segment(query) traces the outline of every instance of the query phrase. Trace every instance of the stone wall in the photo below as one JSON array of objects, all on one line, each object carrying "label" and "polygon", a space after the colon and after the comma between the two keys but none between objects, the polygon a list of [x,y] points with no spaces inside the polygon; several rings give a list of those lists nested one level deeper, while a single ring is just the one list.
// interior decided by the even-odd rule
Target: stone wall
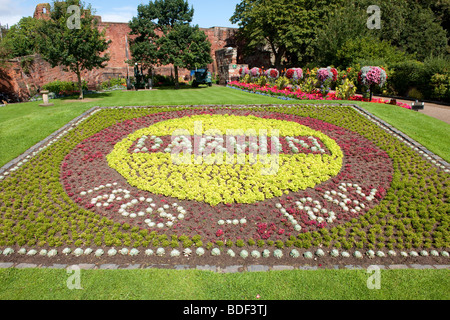
[{"label": "stone wall", "polygon": [[231,81],[239,79],[239,69],[245,67],[249,66],[246,64],[238,64],[237,56],[238,58],[237,48],[227,47],[227,48],[216,50],[215,55],[217,65],[218,69],[219,79],[219,84],[224,85]]}]

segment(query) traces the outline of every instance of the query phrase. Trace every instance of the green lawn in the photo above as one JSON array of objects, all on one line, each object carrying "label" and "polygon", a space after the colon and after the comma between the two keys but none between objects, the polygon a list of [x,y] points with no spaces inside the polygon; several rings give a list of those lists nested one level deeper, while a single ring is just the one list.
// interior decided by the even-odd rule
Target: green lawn
[{"label": "green lawn", "polygon": [[[382,271],[381,290],[369,290],[366,286],[368,276],[364,270],[348,270],[292,271],[256,273],[219,274],[194,270],[183,271],[169,270],[82,270],[81,275],[82,290],[69,290],[65,284],[69,276],[65,270],[43,269],[0,269],[0,299],[212,299],[254,299],[258,293],[264,299],[440,299],[450,299],[448,270],[400,270]],[[5,164],[73,119],[94,106],[196,105],[213,104],[277,104],[294,102],[271,98],[222,87],[173,90],[169,89],[137,92],[118,92],[90,95],[82,102],[65,99],[52,100],[54,107],[39,107],[39,102],[15,104],[0,108],[0,166]],[[357,103],[363,108],[396,127],[448,161],[450,161],[450,150],[448,142],[450,125],[419,113],[397,107],[371,103]],[[298,103],[323,103],[323,101],[302,101]]]},{"label": "green lawn", "polygon": [[[216,86],[211,87],[189,88],[174,90],[169,88],[150,91],[118,91],[106,93],[87,95],[85,101],[75,101],[69,98],[52,100],[55,106],[51,107],[39,107],[40,102],[13,104],[0,108],[0,167],[57,130],[72,119],[80,115],[94,106],[133,106],[166,105],[238,104],[284,104],[293,102],[243,92],[238,90]],[[447,161],[450,161],[450,151],[448,140],[450,133],[450,125],[420,113],[397,107],[382,104],[359,102],[358,105],[401,130]],[[324,101],[300,101],[296,103],[324,103]]]},{"label": "green lawn", "polygon": [[183,300],[256,300],[256,295],[260,295],[260,300],[319,300],[324,299],[375,300],[408,299],[448,300],[450,296],[448,289],[450,282],[447,270],[386,270],[380,272],[380,289],[368,289],[367,285],[369,274],[364,270],[319,270],[311,271],[301,270],[222,274],[208,271],[190,270],[183,271],[146,269],[136,270],[80,270],[80,285],[82,289],[68,289],[67,282],[71,274],[64,269],[10,269],[0,269],[0,299],[67,299],[72,300],[103,299],[116,300],[120,299]]}]

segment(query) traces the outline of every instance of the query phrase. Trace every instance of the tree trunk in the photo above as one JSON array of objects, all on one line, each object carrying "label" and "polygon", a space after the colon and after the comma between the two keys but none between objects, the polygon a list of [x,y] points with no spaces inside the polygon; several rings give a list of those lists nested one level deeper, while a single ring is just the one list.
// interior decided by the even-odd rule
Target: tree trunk
[{"label": "tree trunk", "polygon": [[77,99],[82,100],[84,99],[83,92],[81,76],[81,74],[79,66],[77,66],[77,71],[76,71],[78,83],[80,94],[79,98]]},{"label": "tree trunk", "polygon": [[175,89],[179,89],[178,74],[178,67],[176,66],[174,66],[174,73],[175,73],[174,77]]}]

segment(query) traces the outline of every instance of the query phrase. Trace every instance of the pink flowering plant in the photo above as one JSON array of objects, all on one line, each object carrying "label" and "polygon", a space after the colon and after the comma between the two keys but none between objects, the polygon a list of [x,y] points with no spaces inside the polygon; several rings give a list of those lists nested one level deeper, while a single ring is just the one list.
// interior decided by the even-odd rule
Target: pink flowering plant
[{"label": "pink flowering plant", "polygon": [[262,71],[261,68],[255,67],[254,67],[250,70],[250,74],[252,78],[257,78],[262,75]]},{"label": "pink flowering plant", "polygon": [[240,68],[239,73],[241,78],[243,78],[248,74],[250,74],[250,69],[247,67],[242,67],[244,68]]},{"label": "pink flowering plant", "polygon": [[370,101],[372,98],[373,90],[375,86],[382,87],[386,84],[387,76],[386,72],[383,68],[376,66],[365,66],[361,68],[361,69],[358,75],[358,80],[360,84],[367,88],[367,90],[370,94]]},{"label": "pink flowering plant", "polygon": [[338,73],[336,69],[334,68],[329,67],[325,68],[322,68],[318,69],[317,74],[317,78],[322,82],[324,82],[328,80],[332,81],[336,81],[337,79]]},{"label": "pink flowering plant", "polygon": [[375,66],[366,66],[362,67],[358,78],[361,84],[370,87],[376,85],[382,88],[385,84],[387,79],[387,75],[385,70],[383,68]]},{"label": "pink flowering plant", "polygon": [[286,71],[286,77],[295,83],[303,79],[303,70],[300,68],[291,68]]}]

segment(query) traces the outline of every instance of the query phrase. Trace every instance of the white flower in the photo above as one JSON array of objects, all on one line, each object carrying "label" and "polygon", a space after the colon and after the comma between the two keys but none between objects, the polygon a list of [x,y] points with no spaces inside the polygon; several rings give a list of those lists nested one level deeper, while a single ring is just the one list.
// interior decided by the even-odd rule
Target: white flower
[{"label": "white flower", "polygon": [[427,251],[426,250],[422,250],[420,253],[420,255],[424,256],[428,256],[429,255]]},{"label": "white flower", "polygon": [[339,251],[337,249],[333,249],[330,253],[330,254],[332,257],[336,257],[339,256]]},{"label": "white flower", "polygon": [[84,254],[87,255],[88,255],[93,252],[93,249],[89,248],[88,248],[84,250]]},{"label": "white flower", "polygon": [[78,257],[79,256],[80,256],[85,252],[80,248],[76,248],[73,253],[74,255]]},{"label": "white flower", "polygon": [[94,254],[95,254],[95,256],[99,257],[104,254],[104,251],[101,249],[97,249]]},{"label": "white flower", "polygon": [[171,257],[176,257],[180,256],[180,251],[176,249],[173,249],[170,254]]},{"label": "white flower", "polygon": [[145,255],[150,256],[154,254],[154,251],[151,249],[146,249],[145,251]]},{"label": "white flower", "polygon": [[32,256],[36,255],[37,253],[38,252],[34,249],[32,249],[28,251],[27,255]]},{"label": "white flower", "polygon": [[206,251],[202,248],[200,247],[196,249],[196,253],[197,255],[202,256],[205,252]]},{"label": "white flower", "polygon": [[290,253],[290,256],[294,258],[298,258],[300,255],[299,251],[296,249],[292,249]]},{"label": "white flower", "polygon": [[156,255],[161,256],[163,256],[165,253],[165,249],[160,247],[160,248],[157,249],[156,254]]},{"label": "white flower", "polygon": [[52,257],[57,255],[57,251],[56,249],[52,249],[48,251],[47,255],[48,257]]},{"label": "white flower", "polygon": [[67,248],[63,249],[62,253],[66,255],[70,254],[71,253],[71,249],[70,248]]},{"label": "white flower", "polygon": [[113,248],[112,248],[110,249],[109,249],[107,253],[109,256],[113,256],[116,255],[117,252],[118,251]]},{"label": "white flower", "polygon": [[127,255],[129,252],[130,251],[126,248],[122,248],[119,252],[123,255]]},{"label": "white flower", "polygon": [[365,253],[367,254],[369,258],[373,258],[375,256],[375,252],[373,250],[369,250]]},{"label": "white flower", "polygon": [[245,259],[245,258],[249,257],[247,256],[249,255],[247,250],[241,250],[240,255],[241,257]]},{"label": "white flower", "polygon": [[192,250],[189,248],[185,248],[183,251],[183,253],[185,257],[189,257],[192,253]]},{"label": "white flower", "polygon": [[213,256],[217,256],[220,255],[220,249],[218,248],[213,248],[211,252],[211,253]]},{"label": "white flower", "polygon": [[282,257],[283,256],[283,252],[279,249],[276,249],[273,254],[275,258],[279,258],[278,259]]}]

